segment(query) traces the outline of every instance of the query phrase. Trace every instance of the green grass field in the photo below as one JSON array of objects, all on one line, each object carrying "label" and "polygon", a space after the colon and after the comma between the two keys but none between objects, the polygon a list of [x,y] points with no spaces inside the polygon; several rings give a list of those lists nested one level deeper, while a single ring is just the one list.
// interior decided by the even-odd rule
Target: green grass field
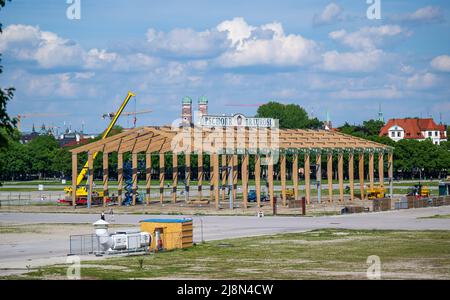
[{"label": "green grass field", "polygon": [[[381,261],[381,279],[450,279],[450,231],[381,231],[328,229],[308,232],[244,238],[209,242],[186,249],[146,255],[115,258],[83,263],[81,271],[82,279],[128,279],[161,278],[174,279],[179,278],[202,279],[366,279],[367,258],[372,255],[378,255]],[[29,279],[38,278],[65,278],[67,266],[57,265],[33,270],[24,276]]]}]

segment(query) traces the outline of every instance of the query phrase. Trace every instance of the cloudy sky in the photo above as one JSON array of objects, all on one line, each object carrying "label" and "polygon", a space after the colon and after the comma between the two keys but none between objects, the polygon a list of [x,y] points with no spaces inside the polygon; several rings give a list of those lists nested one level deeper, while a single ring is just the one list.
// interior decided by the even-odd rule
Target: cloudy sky
[{"label": "cloudy sky", "polygon": [[[381,20],[368,20],[366,0],[335,1],[307,0],[243,0],[237,1],[175,0],[157,1],[81,0],[81,20],[69,20],[66,14],[68,5],[65,0],[12,0],[0,13],[4,31],[0,38],[0,51],[3,55],[4,72],[0,78],[1,87],[14,86],[17,90],[14,100],[8,107],[10,114],[27,113],[51,113],[57,115],[46,120],[37,117],[23,121],[23,129],[29,130],[33,123],[58,126],[69,125],[78,129],[84,124],[88,132],[101,132],[108,123],[100,118],[103,113],[115,111],[130,89],[137,94],[136,101],[130,102],[127,111],[153,109],[153,114],[143,115],[138,119],[138,125],[169,124],[181,114],[180,102],[183,96],[191,96],[195,101],[204,94],[210,100],[210,113],[218,114],[239,112],[254,116],[256,109],[255,105],[272,99],[285,103],[296,103],[306,108],[310,114],[324,120],[328,110],[334,125],[340,125],[344,122],[357,123],[376,117],[380,103],[385,117],[430,116],[450,124],[450,3],[446,1],[381,0]],[[123,126],[131,126],[132,120],[125,117],[120,121]]]}]

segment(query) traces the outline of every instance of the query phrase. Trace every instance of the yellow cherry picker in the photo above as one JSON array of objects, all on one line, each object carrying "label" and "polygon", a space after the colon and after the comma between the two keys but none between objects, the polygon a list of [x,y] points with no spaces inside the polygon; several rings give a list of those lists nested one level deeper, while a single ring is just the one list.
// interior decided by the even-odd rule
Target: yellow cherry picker
[{"label": "yellow cherry picker", "polygon": [[[88,171],[88,162],[86,162],[78,176],[76,180],[76,184],[77,188],[76,193],[76,205],[87,205],[88,191],[85,184],[83,187],[81,184],[85,177]],[[120,107],[116,113],[111,116],[113,116],[109,125],[102,135],[102,140],[108,137],[109,134],[119,118],[130,99],[136,95],[132,92],[128,92],[128,94],[122,103]],[[64,190],[66,195],[64,199],[59,200],[59,203],[72,203],[72,196],[73,190],[72,186],[68,186],[64,188]],[[92,193],[92,203],[99,202],[103,200],[103,191],[96,191]],[[93,160],[94,162],[97,155],[98,155],[98,151],[93,154]]]}]

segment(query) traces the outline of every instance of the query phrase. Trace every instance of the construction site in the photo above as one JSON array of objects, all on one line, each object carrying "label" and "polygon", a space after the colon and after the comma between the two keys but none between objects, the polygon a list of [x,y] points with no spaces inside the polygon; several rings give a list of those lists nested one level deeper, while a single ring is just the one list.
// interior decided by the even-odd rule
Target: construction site
[{"label": "construction site", "polygon": [[162,291],[167,295],[192,295],[208,297],[218,293],[207,280],[251,281],[225,287],[222,296],[278,294],[280,285],[253,285],[253,280],[388,280],[407,279],[450,280],[450,149],[448,119],[448,86],[450,57],[444,54],[448,47],[439,46],[427,26],[434,32],[444,31],[449,23],[440,7],[384,3],[382,18],[379,0],[352,8],[343,3],[300,3],[256,2],[252,6],[200,1],[166,3],[139,1],[132,5],[120,1],[94,2],[67,1],[65,12],[51,1],[43,1],[39,9],[16,0],[0,2],[0,41],[2,84],[0,107],[0,283],[11,280],[175,280],[184,282],[166,289],[156,281],[145,287],[149,292]]}]

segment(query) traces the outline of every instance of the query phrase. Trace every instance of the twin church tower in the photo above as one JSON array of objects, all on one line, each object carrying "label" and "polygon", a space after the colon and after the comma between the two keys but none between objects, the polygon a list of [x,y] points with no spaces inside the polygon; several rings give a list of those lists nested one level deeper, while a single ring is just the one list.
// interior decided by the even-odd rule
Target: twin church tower
[{"label": "twin church tower", "polygon": [[[193,99],[187,96],[182,99],[182,126],[191,126],[193,123],[192,100]],[[198,103],[199,119],[203,116],[208,114],[208,100],[206,96],[202,96],[198,99]]]}]

